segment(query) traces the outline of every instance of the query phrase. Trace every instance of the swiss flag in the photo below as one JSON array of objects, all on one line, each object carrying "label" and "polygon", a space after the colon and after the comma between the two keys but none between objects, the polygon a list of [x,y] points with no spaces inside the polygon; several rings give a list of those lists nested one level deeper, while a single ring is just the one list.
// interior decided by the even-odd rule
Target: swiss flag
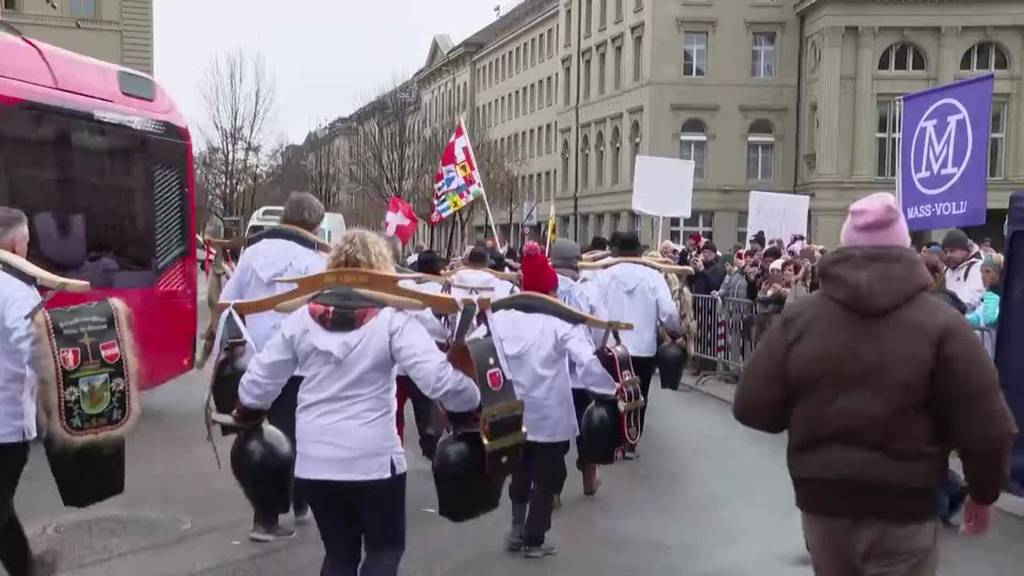
[{"label": "swiss flag", "polygon": [[388,209],[385,218],[385,236],[393,236],[399,239],[404,247],[416,232],[418,219],[410,204],[396,196],[392,196],[389,202]]}]

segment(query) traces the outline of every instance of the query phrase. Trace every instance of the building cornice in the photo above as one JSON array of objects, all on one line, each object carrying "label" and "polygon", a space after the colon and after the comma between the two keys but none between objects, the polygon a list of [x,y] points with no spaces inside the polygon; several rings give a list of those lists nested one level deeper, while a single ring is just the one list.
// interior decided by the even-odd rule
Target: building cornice
[{"label": "building cornice", "polygon": [[[891,5],[946,5],[959,4],[963,0],[861,0],[860,4]],[[794,9],[798,15],[812,8],[826,4],[833,0],[799,0]]]},{"label": "building cornice", "polygon": [[23,24],[70,28],[77,28],[91,30],[99,30],[120,31],[122,27],[121,21],[111,20],[102,20],[67,17],[56,15],[29,14],[17,12],[5,12],[4,20],[12,25]]}]

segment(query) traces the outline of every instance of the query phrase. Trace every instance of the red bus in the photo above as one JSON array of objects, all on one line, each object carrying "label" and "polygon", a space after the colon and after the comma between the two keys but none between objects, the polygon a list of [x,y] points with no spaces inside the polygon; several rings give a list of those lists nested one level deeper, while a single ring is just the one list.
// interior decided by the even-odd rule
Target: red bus
[{"label": "red bus", "polygon": [[117,296],[130,306],[142,367],[141,388],[153,388],[193,368],[197,327],[197,270],[195,236],[195,195],[191,138],[185,122],[165,92],[148,76],[23,37],[17,30],[0,22],[0,204],[24,210],[29,218],[32,239],[28,259],[57,274],[89,281],[94,290],[86,294],[57,294],[47,306],[63,306]]}]

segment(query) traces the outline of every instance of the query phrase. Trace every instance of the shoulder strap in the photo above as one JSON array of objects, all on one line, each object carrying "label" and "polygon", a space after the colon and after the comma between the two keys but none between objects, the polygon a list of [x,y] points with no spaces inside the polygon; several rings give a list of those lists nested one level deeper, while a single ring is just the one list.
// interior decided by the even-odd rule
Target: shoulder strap
[{"label": "shoulder strap", "polygon": [[36,278],[29,274],[22,271],[14,266],[8,265],[0,261],[0,271],[25,284],[30,287],[35,288],[39,285]]}]

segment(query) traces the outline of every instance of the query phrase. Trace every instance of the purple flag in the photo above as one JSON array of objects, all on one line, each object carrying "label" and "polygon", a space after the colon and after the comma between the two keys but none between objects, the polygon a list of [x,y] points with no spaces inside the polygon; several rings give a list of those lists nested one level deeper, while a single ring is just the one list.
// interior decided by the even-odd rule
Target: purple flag
[{"label": "purple flag", "polygon": [[994,76],[989,74],[967,80],[904,96],[903,105],[900,169],[901,205],[911,230],[928,230],[985,224],[987,205],[987,164]]}]

